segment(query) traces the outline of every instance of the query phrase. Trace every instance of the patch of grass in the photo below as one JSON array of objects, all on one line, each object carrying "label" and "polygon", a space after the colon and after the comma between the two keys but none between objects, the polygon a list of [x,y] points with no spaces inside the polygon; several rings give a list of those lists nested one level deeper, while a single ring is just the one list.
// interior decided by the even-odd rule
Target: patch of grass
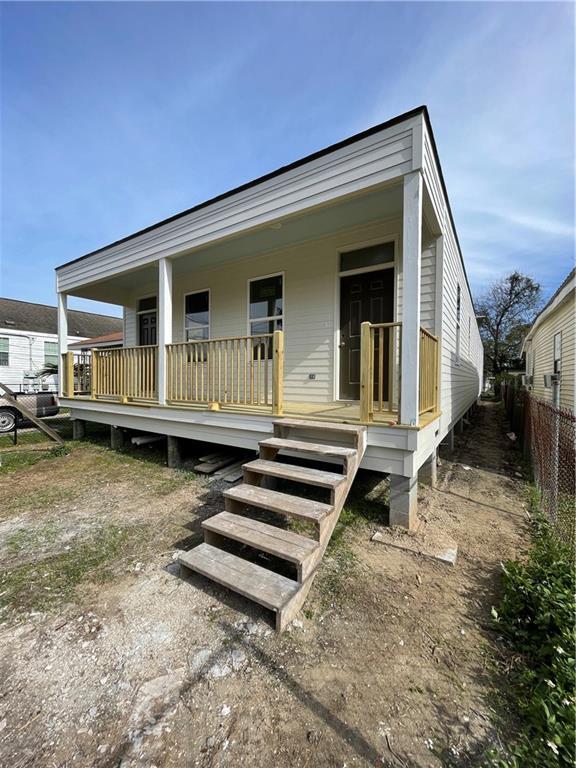
[{"label": "patch of grass", "polygon": [[8,503],[8,511],[11,513],[21,512],[26,510],[41,511],[51,510],[56,505],[71,501],[83,493],[83,488],[78,484],[74,486],[52,486],[48,485],[30,492],[18,494]]},{"label": "patch of grass", "polygon": [[[503,579],[503,595],[497,610],[493,609],[495,627],[500,632],[513,655],[509,695],[520,721],[520,730],[515,740],[505,750],[489,754],[488,765],[499,768],[548,768],[574,765],[576,736],[574,709],[576,702],[574,682],[575,670],[574,650],[576,637],[574,626],[576,581],[572,550],[559,540],[549,524],[538,516],[534,518],[533,545],[524,560],[505,563]],[[534,491],[530,490],[529,504],[535,503]]]},{"label": "patch of grass", "polygon": [[43,451],[38,450],[30,451],[20,451],[8,452],[0,454],[0,474],[11,472],[16,470],[34,465],[43,460],[57,458],[70,452],[66,445],[62,446],[56,446],[50,449]]},{"label": "patch of grass", "polygon": [[[112,578],[114,562],[121,556],[129,557],[139,543],[148,532],[148,526],[133,526],[129,528],[110,525],[101,527],[69,551],[32,564],[28,564],[8,570],[0,576],[0,609],[7,608],[17,611],[38,610],[50,610],[65,602],[73,599],[76,587],[88,578],[92,582],[102,582]],[[17,540],[15,546],[21,544],[22,540]]]},{"label": "patch of grass", "polygon": [[58,537],[59,527],[55,522],[51,521],[43,525],[31,528],[22,528],[11,534],[5,540],[5,549],[10,554],[15,555],[25,550],[31,550],[36,549],[46,544],[53,543]]}]

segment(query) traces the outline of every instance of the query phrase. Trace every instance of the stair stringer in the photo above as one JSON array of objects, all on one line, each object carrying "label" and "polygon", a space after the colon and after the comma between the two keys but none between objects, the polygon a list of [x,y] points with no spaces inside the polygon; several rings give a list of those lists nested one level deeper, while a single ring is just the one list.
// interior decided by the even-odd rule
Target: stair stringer
[{"label": "stair stringer", "polygon": [[[333,508],[321,527],[319,535],[319,547],[314,556],[314,562],[309,564],[309,574],[303,582],[299,591],[280,609],[276,613],[276,632],[282,633],[300,610],[306,599],[324,555],[360,465],[366,449],[367,435],[365,428],[360,428],[356,434],[356,455],[344,463],[346,481],[332,491],[330,503]],[[282,426],[282,422],[274,422],[274,434],[279,437],[286,436],[287,428]],[[267,457],[272,458],[268,452]]]}]

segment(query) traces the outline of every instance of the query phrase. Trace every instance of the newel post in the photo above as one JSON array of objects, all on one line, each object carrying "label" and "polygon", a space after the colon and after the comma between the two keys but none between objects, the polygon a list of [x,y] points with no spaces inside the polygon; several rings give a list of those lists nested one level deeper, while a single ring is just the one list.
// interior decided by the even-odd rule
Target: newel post
[{"label": "newel post", "polygon": [[66,395],[69,399],[74,397],[74,352],[68,351],[65,355],[66,359],[66,363],[65,367],[66,373]]},{"label": "newel post", "polygon": [[373,362],[371,332],[371,325],[368,321],[361,323],[360,352],[360,422],[365,423],[372,421],[373,412]]},{"label": "newel post", "polygon": [[96,400],[99,390],[99,383],[98,379],[99,375],[98,364],[98,350],[94,347],[91,351],[90,387],[91,391],[91,398]]},{"label": "newel post", "polygon": [[284,363],[284,333],[280,330],[275,330],[273,334],[273,361],[272,384],[272,412],[274,416],[279,416],[283,414],[283,385]]}]

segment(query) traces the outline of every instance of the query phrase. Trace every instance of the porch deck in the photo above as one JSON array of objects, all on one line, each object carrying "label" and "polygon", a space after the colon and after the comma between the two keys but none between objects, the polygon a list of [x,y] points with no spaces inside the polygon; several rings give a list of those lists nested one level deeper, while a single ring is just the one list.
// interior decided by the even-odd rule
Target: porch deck
[{"label": "porch deck", "polygon": [[[360,401],[336,401],[320,403],[304,402],[284,402],[283,414],[278,418],[305,418],[317,421],[340,423],[358,424],[362,423],[360,410],[361,406]],[[378,411],[373,413],[369,423],[389,427],[400,427],[404,429],[423,429],[440,416],[440,411],[431,411],[421,414],[418,426],[412,427],[398,424],[398,413],[390,411]],[[225,413],[233,413],[241,415],[270,416],[270,408],[264,405],[234,404],[219,404],[218,412]],[[140,408],[153,407],[161,407],[170,410],[184,408],[191,411],[213,411],[205,403],[169,404],[161,406],[157,401],[145,400],[131,400],[129,404]],[[122,402],[115,398],[99,398],[97,402],[101,404]],[[75,395],[74,400],[79,401],[94,401],[89,395]]]}]

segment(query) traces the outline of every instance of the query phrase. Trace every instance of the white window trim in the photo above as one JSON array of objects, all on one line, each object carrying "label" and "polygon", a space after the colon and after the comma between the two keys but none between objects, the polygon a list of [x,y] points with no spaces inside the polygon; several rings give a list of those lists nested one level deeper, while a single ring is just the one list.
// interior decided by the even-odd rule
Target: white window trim
[{"label": "white window trim", "polygon": [[[282,331],[285,331],[286,326],[285,322],[286,312],[286,287],[285,271],[281,271],[269,274],[255,276],[247,280],[247,335],[252,336],[251,327],[252,323],[263,322],[278,320],[282,320]],[[279,315],[250,319],[250,283],[278,276],[282,277],[282,313]]]},{"label": "white window trim", "polygon": [[[0,364],[0,367],[4,367],[9,368],[10,366],[10,338],[6,336],[0,336],[0,340],[4,341],[4,339],[7,343],[7,349],[5,350],[5,354],[7,354],[7,361],[6,365]],[[1,351],[4,352],[4,350]]]},{"label": "white window trim", "polygon": [[[336,248],[336,259],[334,305],[334,330],[333,379],[333,397],[334,401],[340,401],[340,320],[341,308],[340,304],[341,278],[389,268],[394,268],[394,322],[398,322],[398,286],[399,272],[400,236],[396,231],[381,237],[359,241]],[[379,265],[344,271],[340,270],[341,254],[367,247],[394,243],[394,260]]]},{"label": "white window trim", "polygon": [[[55,365],[58,365],[58,359],[59,353],[58,346],[58,342],[46,339],[43,342],[43,352],[44,366],[47,366],[49,363],[46,358],[50,357],[55,358]],[[46,344],[51,344],[55,345],[56,349],[55,353],[51,354],[46,353]]]},{"label": "white window trim", "polygon": [[186,316],[186,300],[188,296],[201,293],[208,293],[208,321],[207,325],[208,329],[208,340],[211,340],[211,308],[212,304],[211,293],[211,288],[205,288],[187,292],[183,297],[183,328],[184,332],[183,341],[188,341],[187,335]]}]

